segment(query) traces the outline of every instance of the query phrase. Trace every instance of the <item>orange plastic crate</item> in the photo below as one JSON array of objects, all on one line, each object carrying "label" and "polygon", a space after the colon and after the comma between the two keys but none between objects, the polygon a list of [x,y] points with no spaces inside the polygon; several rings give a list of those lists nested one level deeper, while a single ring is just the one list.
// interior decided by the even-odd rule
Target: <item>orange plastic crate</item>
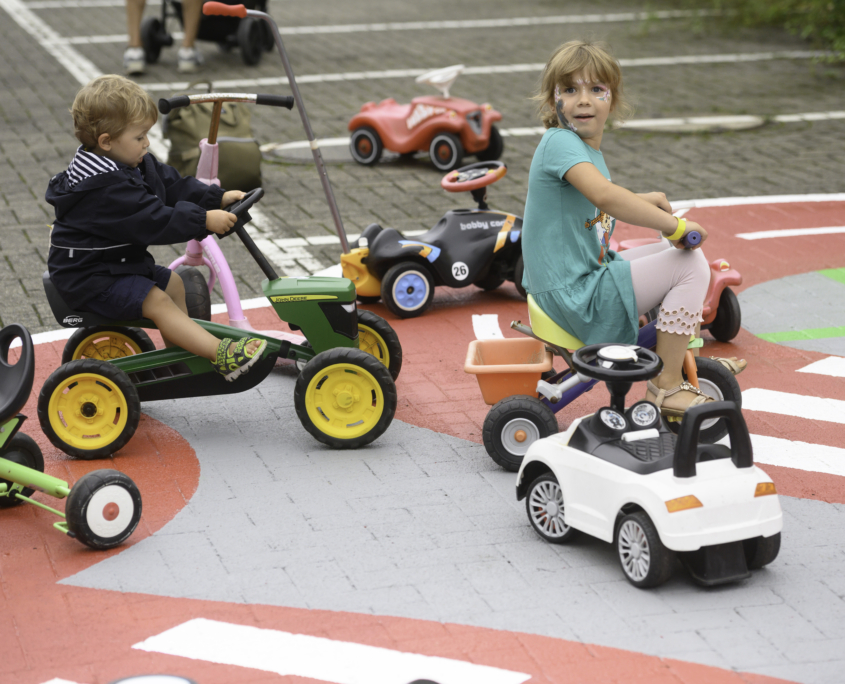
[{"label": "orange plastic crate", "polygon": [[464,370],[468,373],[476,375],[485,404],[492,405],[509,396],[518,395],[536,396],[536,385],[542,374],[552,368],[552,353],[546,350],[543,342],[530,338],[517,338],[515,339],[500,339],[474,340],[469,344]]}]

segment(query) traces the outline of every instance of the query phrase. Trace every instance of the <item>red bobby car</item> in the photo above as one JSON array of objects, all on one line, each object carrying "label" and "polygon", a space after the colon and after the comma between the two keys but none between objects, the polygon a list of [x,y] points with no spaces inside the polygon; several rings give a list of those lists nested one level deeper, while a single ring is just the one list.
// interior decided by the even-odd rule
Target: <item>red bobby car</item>
[{"label": "red bobby car", "polygon": [[463,65],[456,65],[422,74],[415,81],[430,84],[442,91],[442,96],[427,96],[415,98],[408,104],[399,104],[391,97],[379,103],[367,102],[349,122],[351,155],[355,161],[363,165],[372,165],[380,160],[384,148],[400,154],[428,152],[435,167],[441,171],[450,171],[461,166],[464,155],[474,154],[479,161],[494,161],[501,156],[504,146],[502,136],[493,123],[502,119],[501,114],[486,103],[480,105],[472,101],[450,97],[448,90],[463,69]]}]

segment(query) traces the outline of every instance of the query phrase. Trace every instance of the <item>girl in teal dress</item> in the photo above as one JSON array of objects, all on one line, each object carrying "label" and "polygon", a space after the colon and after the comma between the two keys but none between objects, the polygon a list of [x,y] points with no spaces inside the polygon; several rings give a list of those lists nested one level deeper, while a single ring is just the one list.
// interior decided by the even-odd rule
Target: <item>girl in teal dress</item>
[{"label": "girl in teal dress", "polygon": [[[684,250],[681,241],[686,232],[696,230],[706,242],[708,232],[697,223],[674,217],[666,196],[659,192],[635,194],[613,183],[599,147],[609,113],[630,113],[623,94],[621,69],[605,45],[572,40],[558,48],[547,63],[536,99],[546,131],[532,159],[523,225],[522,245],[525,268],[523,286],[545,312],[563,328],[587,344],[606,342],[636,344],[639,316],[660,305],[657,323],[657,352],[665,364],[662,373],[648,384],[647,398],[656,403],[664,415],[681,417],[687,408],[710,400],[682,378],[682,363],[691,335],[697,331],[709,282],[709,267],[700,249]],[[616,219],[660,231],[668,239],[619,254],[608,247]]]}]

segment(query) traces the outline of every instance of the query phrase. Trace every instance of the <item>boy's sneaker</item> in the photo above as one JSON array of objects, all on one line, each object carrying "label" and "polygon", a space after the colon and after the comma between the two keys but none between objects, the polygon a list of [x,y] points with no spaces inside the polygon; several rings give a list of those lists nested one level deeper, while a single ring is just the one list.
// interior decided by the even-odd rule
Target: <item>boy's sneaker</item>
[{"label": "boy's sneaker", "polygon": [[[223,338],[218,346],[216,361],[212,363],[215,370],[224,376],[225,380],[231,382],[249,370],[260,358],[267,345],[266,340],[244,337],[237,341],[234,351],[229,351],[233,340],[229,338]],[[246,352],[246,346],[252,342],[260,342],[259,347],[252,353]]]},{"label": "boy's sneaker", "polygon": [[145,54],[143,48],[139,47],[128,47],[125,51],[123,57],[124,72],[128,75],[139,75],[144,73],[146,64],[145,59]]},{"label": "boy's sneaker", "polygon": [[180,47],[178,51],[178,71],[182,73],[188,73],[197,71],[204,62],[202,55],[196,47]]}]

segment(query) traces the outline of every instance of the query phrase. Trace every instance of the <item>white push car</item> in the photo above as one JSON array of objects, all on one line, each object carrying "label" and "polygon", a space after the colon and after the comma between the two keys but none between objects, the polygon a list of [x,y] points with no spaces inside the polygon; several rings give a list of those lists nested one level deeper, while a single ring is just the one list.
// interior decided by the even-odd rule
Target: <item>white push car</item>
[{"label": "white push car", "polygon": [[[578,530],[614,544],[625,576],[636,587],[656,587],[671,576],[676,552],[696,582],[709,586],[742,579],[775,559],[779,551],[782,513],[775,486],[766,473],[754,466],[749,432],[740,411],[733,402],[716,402],[688,409],[677,437],[666,426],[654,404],[641,400],[625,410],[625,395],[633,383],[657,376],[663,365],[657,354],[644,348],[616,345],[592,345],[575,351],[572,364],[580,375],[605,381],[611,394],[611,405],[573,422],[566,432],[535,441],[528,450],[517,477],[517,500],[525,498],[529,522],[543,539],[552,543],[567,543]],[[730,446],[697,443],[702,422],[723,416],[729,423]]]}]

